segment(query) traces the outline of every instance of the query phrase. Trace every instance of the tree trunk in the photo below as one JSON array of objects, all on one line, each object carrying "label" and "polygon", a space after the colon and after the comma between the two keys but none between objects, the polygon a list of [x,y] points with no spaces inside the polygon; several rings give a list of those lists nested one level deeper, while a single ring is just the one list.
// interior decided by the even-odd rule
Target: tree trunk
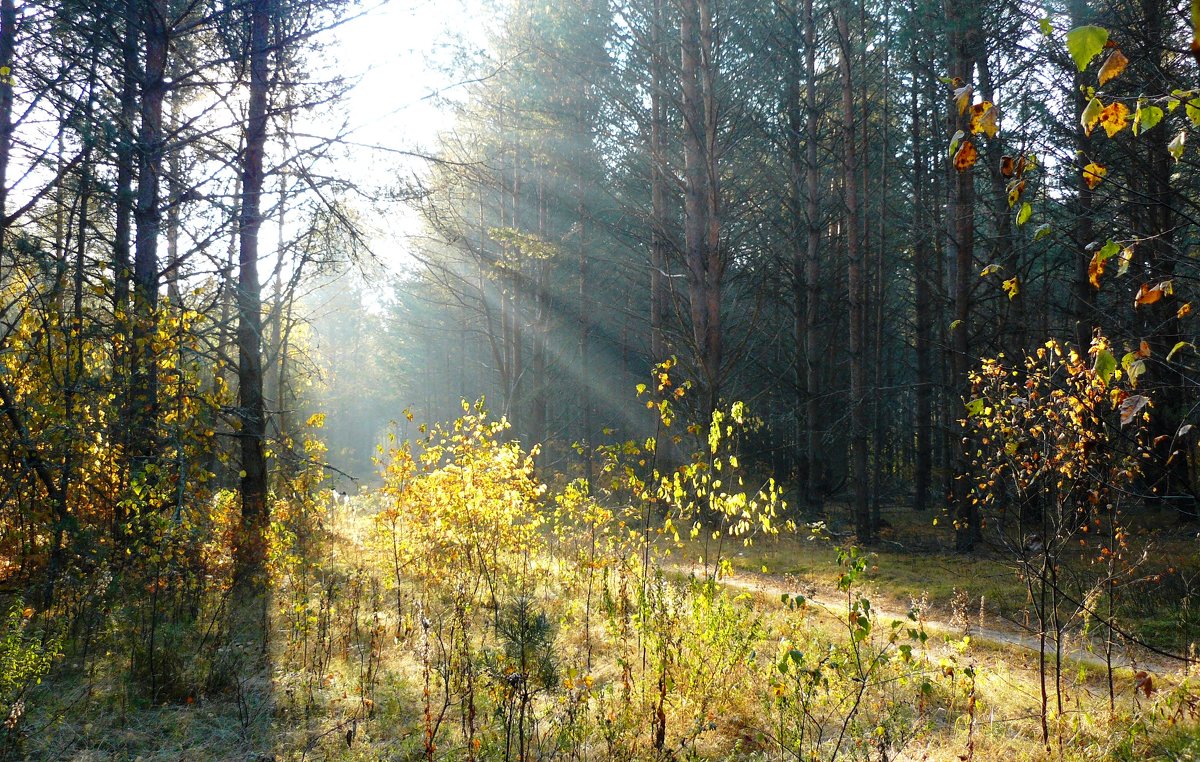
[{"label": "tree trunk", "polygon": [[836,18],[840,47],[839,61],[841,74],[843,178],[848,263],[849,329],[848,351],[850,366],[850,423],[851,465],[854,495],[853,513],[859,543],[870,544],[873,540],[868,501],[866,386],[866,370],[864,360],[863,254],[860,241],[859,184],[853,82],[850,57],[849,7],[837,9]]},{"label": "tree trunk", "polygon": [[[949,258],[953,267],[954,299],[954,319],[951,332],[952,393],[946,396],[946,425],[958,433],[951,445],[956,454],[952,490],[955,508],[956,548],[962,553],[973,549],[979,533],[978,514],[968,498],[966,450],[959,443],[964,433],[957,421],[963,417],[961,398],[966,389],[971,360],[969,350],[971,286],[974,269],[974,180],[972,171],[958,172],[950,165],[949,197],[947,218]],[[944,5],[951,52],[950,75],[966,83],[971,82],[975,61],[975,27],[967,15],[969,10],[959,6],[965,0],[951,0]],[[969,133],[967,120],[953,105],[950,111],[951,134],[960,129]]]},{"label": "tree trunk", "polygon": [[820,175],[817,159],[819,124],[815,59],[816,53],[816,30],[813,0],[803,0],[805,60],[805,215],[807,239],[804,261],[804,280],[806,289],[804,350],[806,435],[808,503],[814,517],[824,512],[825,482],[820,438],[821,426],[820,383],[819,366],[815,359],[819,356],[820,261],[821,223],[819,216],[819,185]]},{"label": "tree trunk", "polygon": [[249,0],[250,76],[245,141],[241,173],[242,192],[239,226],[239,277],[237,293],[239,365],[238,369],[239,437],[241,456],[241,530],[235,553],[235,577],[240,584],[258,592],[265,583],[265,528],[268,521],[266,498],[267,478],[264,451],[265,419],[261,347],[262,335],[261,290],[258,271],[258,235],[262,223],[261,200],[264,178],[264,152],[267,134],[267,109],[270,0]]},{"label": "tree trunk", "polygon": [[665,140],[666,114],[663,70],[666,64],[663,42],[663,27],[664,23],[663,0],[654,0],[651,40],[652,48],[650,63],[651,84],[650,175],[652,211],[650,292],[651,362],[657,364],[667,359],[668,352],[664,329],[667,304],[667,262],[669,247],[667,235],[667,189]]},{"label": "tree trunk", "polygon": [[138,189],[134,211],[135,233],[133,280],[133,313],[131,391],[131,458],[141,469],[154,457],[157,432],[158,400],[157,359],[154,354],[153,341],[157,329],[158,283],[159,274],[158,241],[161,225],[160,184],[164,149],[163,104],[166,91],[165,76],[169,38],[166,0],[146,0],[140,4],[142,33],[144,37],[145,59],[141,79],[141,107],[138,146]]},{"label": "tree trunk", "polygon": [[[931,353],[932,347],[932,313],[930,280],[936,276],[930,267],[930,225],[926,213],[927,168],[921,124],[921,104],[918,71],[917,34],[913,32],[910,63],[913,81],[911,92],[911,139],[913,154],[912,243],[914,287],[916,378],[915,401],[915,439],[914,510],[923,511],[929,507],[929,495],[932,478],[932,405],[933,379]],[[912,13],[915,28],[916,7],[914,2]]]},{"label": "tree trunk", "polygon": [[716,122],[712,51],[712,23],[708,0],[689,0],[683,4],[681,23],[681,76],[684,158],[684,222],[685,258],[689,291],[689,310],[701,389],[699,417],[706,429],[719,398],[721,352],[720,329],[721,274],[716,165],[714,158]]}]

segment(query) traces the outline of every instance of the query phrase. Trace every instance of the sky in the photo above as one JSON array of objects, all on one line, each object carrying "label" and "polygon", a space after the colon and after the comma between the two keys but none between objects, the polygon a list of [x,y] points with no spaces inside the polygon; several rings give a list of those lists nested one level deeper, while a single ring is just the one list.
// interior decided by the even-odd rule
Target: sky
[{"label": "sky", "polygon": [[[334,30],[330,44],[331,63],[354,84],[342,108],[349,132],[348,159],[340,169],[362,186],[384,190],[395,187],[401,177],[425,170],[425,162],[397,152],[432,153],[437,134],[451,126],[450,118],[436,106],[436,94],[454,95],[455,83],[445,69],[459,46],[477,44],[482,32],[478,0],[365,0],[350,12],[360,14]],[[396,205],[370,217],[375,229],[371,248],[387,269],[398,272],[413,261],[407,254],[407,238],[416,233],[420,222],[413,211]]]}]

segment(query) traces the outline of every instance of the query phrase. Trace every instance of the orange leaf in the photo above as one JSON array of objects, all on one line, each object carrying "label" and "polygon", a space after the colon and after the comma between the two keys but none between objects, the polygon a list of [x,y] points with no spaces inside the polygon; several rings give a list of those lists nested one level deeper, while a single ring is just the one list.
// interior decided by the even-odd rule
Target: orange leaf
[{"label": "orange leaf", "polygon": [[959,172],[963,172],[973,167],[978,158],[978,152],[971,141],[967,140],[962,143],[954,158],[954,167]]},{"label": "orange leaf", "polygon": [[1104,274],[1107,259],[1100,256],[1100,252],[1098,250],[1093,256],[1088,267],[1088,278],[1091,285],[1096,289],[1100,289],[1100,276]]},{"label": "orange leaf", "polygon": [[1109,137],[1111,138],[1127,126],[1128,122],[1129,108],[1122,103],[1118,102],[1114,102],[1105,107],[1100,113],[1099,122]]},{"label": "orange leaf", "polygon": [[1186,303],[1181,306],[1177,312],[1177,319],[1182,319],[1188,316],[1192,312],[1192,308],[1190,303]]},{"label": "orange leaf", "polygon": [[1140,359],[1150,358],[1151,354],[1151,348],[1146,340],[1141,340],[1136,355]]},{"label": "orange leaf", "polygon": [[1102,66],[1098,74],[1098,82],[1102,86],[1122,73],[1128,64],[1128,60],[1119,49],[1114,49]]},{"label": "orange leaf", "polygon": [[1003,177],[1010,178],[1015,174],[1015,163],[1013,157],[1008,155],[1004,155],[1001,160],[1001,166],[1000,170]]},{"label": "orange leaf", "polygon": [[1091,162],[1083,168],[1083,178],[1089,189],[1095,189],[1103,180],[1107,173],[1107,167],[1094,162]]},{"label": "orange leaf", "polygon": [[1158,300],[1163,298],[1163,289],[1157,286],[1153,286],[1149,283],[1142,283],[1137,295],[1133,297],[1133,306],[1138,307],[1145,305],[1151,305]]}]

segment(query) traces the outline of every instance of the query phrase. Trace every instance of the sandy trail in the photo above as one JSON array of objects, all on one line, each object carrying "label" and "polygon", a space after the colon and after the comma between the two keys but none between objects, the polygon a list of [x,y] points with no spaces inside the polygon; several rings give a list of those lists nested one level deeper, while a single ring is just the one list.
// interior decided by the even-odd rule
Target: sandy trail
[{"label": "sandy trail", "polygon": [[[721,579],[720,583],[730,588],[776,597],[802,594],[809,603],[819,606],[832,616],[844,616],[847,600],[834,591],[821,591],[814,584],[790,581],[785,576],[738,571]],[[961,624],[950,622],[927,613],[921,619],[928,634],[957,639],[969,634],[972,642],[995,646],[1007,646],[1029,651],[1035,659],[1039,649],[1038,634],[1022,630],[1016,625],[1003,626],[994,622],[983,625],[978,621]],[[1165,675],[1182,673],[1186,665],[1182,660],[1172,660],[1136,647],[1125,648],[1119,646],[1114,649],[1112,661],[1114,667]],[[1064,664],[1104,669],[1106,664],[1102,643],[1071,633],[1064,636],[1065,644],[1062,656]],[[872,609],[879,620],[886,623],[895,620],[908,621],[908,613],[882,607],[872,600]],[[705,570],[699,565],[672,564],[666,567],[668,571],[685,576],[702,576]],[[1047,660],[1054,659],[1055,647],[1051,633],[1046,644]]]}]

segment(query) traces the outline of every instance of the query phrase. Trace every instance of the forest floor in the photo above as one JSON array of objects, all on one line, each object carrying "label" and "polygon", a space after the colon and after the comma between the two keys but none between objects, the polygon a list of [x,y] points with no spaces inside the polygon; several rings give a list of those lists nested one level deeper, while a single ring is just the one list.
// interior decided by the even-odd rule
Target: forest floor
[{"label": "forest floor", "polygon": [[[138,700],[127,683],[106,683],[103,662],[87,676],[67,669],[31,695],[32,726],[39,729],[16,758],[97,762],[110,759],[149,762],[188,760],[270,761],[423,759],[421,693],[429,688],[416,655],[421,648],[392,615],[386,576],[371,540],[371,507],[347,511],[327,526],[333,529],[302,588],[294,578],[278,590],[272,608],[271,661],[264,669],[233,675],[226,690],[160,702]],[[884,628],[893,620],[911,625],[913,609],[930,638],[927,649],[931,663],[978,670],[980,705],[989,707],[987,719],[957,716],[965,705],[951,701],[935,734],[900,749],[890,760],[951,760],[961,758],[967,742],[978,759],[1041,759],[1030,718],[1036,704],[1039,638],[1022,614],[1028,595],[1004,560],[982,552],[970,558],[938,550],[939,532],[928,515],[888,512],[893,529],[869,558],[861,590],[870,599],[875,620]],[[839,568],[831,542],[792,535],[721,547],[734,570],[720,582],[767,621],[778,621],[781,596],[804,595],[812,628],[844,635],[850,600],[837,587]],[[1083,718],[1106,704],[1104,644],[1085,635],[1076,621],[1065,630],[1062,671],[1076,707],[1090,706]],[[1137,704],[1140,671],[1150,672],[1160,692],[1187,683],[1185,664],[1124,643],[1111,656],[1120,700]],[[744,724],[761,706],[739,697],[730,716],[718,718],[716,734],[725,738],[721,759],[775,759],[770,753],[729,753],[743,744],[756,747]],[[662,563],[663,572],[679,579],[704,577],[703,548],[687,542]],[[1189,528],[1158,533],[1158,566],[1189,561]],[[1200,744],[1188,731],[1164,743],[1166,751],[1141,753],[1144,759],[1194,759]],[[1180,631],[1152,642],[1171,653],[1175,634],[1192,637],[1189,621],[1177,620]],[[317,627],[298,637],[295,627],[303,609]],[[597,683],[619,683],[609,667],[596,668]],[[978,725],[978,737],[963,741],[963,723]],[[956,677],[937,690],[953,690],[962,678]],[[1160,608],[1172,608],[1170,596],[1159,595]],[[1053,642],[1046,646],[1047,660],[1053,663]]]}]

